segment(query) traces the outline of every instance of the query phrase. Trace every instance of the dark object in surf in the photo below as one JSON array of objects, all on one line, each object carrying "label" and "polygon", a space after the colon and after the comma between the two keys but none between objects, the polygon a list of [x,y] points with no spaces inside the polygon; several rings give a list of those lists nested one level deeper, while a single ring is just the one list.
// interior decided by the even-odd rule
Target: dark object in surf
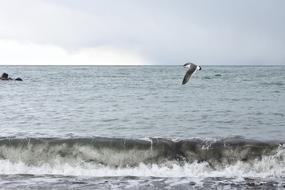
[{"label": "dark object in surf", "polygon": [[[9,75],[7,73],[3,73],[1,77],[0,76],[0,80],[13,80],[10,76],[9,78]],[[14,80],[19,81],[24,81],[22,79],[18,77],[19,78],[14,79]]]},{"label": "dark object in surf", "polygon": [[19,78],[14,79],[17,81],[24,81],[22,79],[18,77]]},{"label": "dark object in surf", "polygon": [[0,79],[3,80],[9,80],[10,79],[8,74],[7,73],[3,73]]}]

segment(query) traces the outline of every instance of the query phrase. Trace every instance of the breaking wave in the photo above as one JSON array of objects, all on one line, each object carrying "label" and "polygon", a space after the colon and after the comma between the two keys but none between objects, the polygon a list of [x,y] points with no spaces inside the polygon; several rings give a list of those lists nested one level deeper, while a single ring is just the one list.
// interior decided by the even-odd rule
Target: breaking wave
[{"label": "breaking wave", "polygon": [[68,175],[101,176],[146,176],[169,177],[215,177],[219,176],[236,177],[264,177],[285,178],[285,148],[282,142],[264,142],[239,138],[229,138],[218,140],[189,139],[176,141],[162,138],[140,139],[106,138],[98,137],[95,138],[72,138],[68,139],[46,138],[33,138],[27,139],[11,138],[13,139],[5,138],[0,139],[0,174],[35,174]]}]

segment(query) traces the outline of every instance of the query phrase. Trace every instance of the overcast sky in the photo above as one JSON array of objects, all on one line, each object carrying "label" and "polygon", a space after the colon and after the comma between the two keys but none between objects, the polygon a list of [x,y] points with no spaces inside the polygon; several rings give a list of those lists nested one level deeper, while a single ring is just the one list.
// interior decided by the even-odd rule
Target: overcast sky
[{"label": "overcast sky", "polygon": [[189,61],[202,65],[221,64],[285,64],[285,0],[142,0],[0,0],[0,64],[183,64]]}]

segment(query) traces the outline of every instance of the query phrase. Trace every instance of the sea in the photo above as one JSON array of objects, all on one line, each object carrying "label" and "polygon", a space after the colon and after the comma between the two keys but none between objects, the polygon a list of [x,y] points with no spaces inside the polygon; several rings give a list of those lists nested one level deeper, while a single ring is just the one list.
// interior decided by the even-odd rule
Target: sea
[{"label": "sea", "polygon": [[11,78],[21,77],[24,81],[0,81],[0,189],[81,189],[96,189],[157,190],[162,189],[177,190],[238,189],[285,189],[285,66],[249,66],[201,66],[202,70],[196,72],[185,86],[181,84],[186,71],[181,65],[141,66],[9,66],[1,65],[0,73],[7,72]]}]

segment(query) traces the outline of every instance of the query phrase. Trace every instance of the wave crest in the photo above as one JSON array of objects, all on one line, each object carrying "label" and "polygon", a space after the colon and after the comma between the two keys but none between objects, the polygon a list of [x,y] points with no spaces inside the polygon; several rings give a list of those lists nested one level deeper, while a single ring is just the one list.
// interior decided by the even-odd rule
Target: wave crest
[{"label": "wave crest", "polygon": [[[147,140],[115,138],[107,138],[98,137],[94,138],[73,138],[67,139],[45,138],[15,139],[10,139],[6,138],[0,139],[0,160],[7,160],[13,163],[21,162],[27,165],[37,166],[45,164],[53,165],[55,162],[66,163],[73,165],[80,163],[90,163],[112,167],[135,167],[142,163],[145,164],[161,164],[174,161],[180,165],[197,162],[197,163],[204,162],[208,163],[212,168],[216,168],[222,166],[234,164],[238,162],[252,162],[256,160],[260,160],[265,156],[276,155],[281,146],[279,142],[264,142],[253,140],[248,140],[240,138],[230,138],[213,141],[198,139],[190,139],[174,141],[169,139],[155,138]],[[283,155],[278,159],[284,160]]]}]

